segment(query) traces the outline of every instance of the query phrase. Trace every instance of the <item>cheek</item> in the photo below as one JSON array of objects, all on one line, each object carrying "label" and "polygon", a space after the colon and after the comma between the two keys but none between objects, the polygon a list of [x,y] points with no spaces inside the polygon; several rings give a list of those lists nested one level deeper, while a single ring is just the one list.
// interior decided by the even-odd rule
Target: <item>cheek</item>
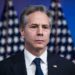
[{"label": "cheek", "polygon": [[28,31],[27,33],[26,31],[24,37],[25,35],[25,39],[31,39],[29,40],[34,39],[35,35],[35,33],[31,32]]},{"label": "cheek", "polygon": [[50,37],[50,32],[45,32],[45,37],[48,38]]}]

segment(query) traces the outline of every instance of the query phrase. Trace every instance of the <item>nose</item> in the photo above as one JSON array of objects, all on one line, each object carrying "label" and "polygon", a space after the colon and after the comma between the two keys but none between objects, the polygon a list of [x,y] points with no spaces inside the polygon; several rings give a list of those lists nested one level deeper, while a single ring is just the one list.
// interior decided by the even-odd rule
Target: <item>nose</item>
[{"label": "nose", "polygon": [[37,35],[39,36],[43,36],[43,28],[41,27],[40,26],[37,30]]}]

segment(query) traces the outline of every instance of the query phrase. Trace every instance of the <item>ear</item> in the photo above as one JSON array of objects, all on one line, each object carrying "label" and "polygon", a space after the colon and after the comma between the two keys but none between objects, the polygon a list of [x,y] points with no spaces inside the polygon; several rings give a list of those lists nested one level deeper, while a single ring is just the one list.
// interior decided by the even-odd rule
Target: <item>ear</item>
[{"label": "ear", "polygon": [[24,29],[22,28],[21,27],[20,32],[21,36],[24,37]]}]

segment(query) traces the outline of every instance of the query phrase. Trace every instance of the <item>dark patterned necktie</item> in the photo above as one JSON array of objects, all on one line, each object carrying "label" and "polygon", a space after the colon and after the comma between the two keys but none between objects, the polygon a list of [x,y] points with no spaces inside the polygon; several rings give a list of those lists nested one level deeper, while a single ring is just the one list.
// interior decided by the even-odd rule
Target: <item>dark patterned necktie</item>
[{"label": "dark patterned necktie", "polygon": [[35,63],[36,67],[35,75],[44,75],[41,69],[41,64],[40,66],[41,59],[39,58],[35,58],[33,62]]}]

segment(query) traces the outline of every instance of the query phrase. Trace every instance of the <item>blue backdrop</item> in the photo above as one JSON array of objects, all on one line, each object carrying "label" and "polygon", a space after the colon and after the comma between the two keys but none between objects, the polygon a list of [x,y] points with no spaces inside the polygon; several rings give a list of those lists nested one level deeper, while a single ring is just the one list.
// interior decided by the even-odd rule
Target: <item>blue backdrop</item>
[{"label": "blue backdrop", "polygon": [[[65,14],[65,17],[68,23],[68,26],[71,32],[71,34],[75,45],[75,38],[74,40],[75,36],[75,24],[74,26],[75,22],[75,0],[60,0],[64,14]],[[51,1],[52,0],[13,0],[14,6],[18,14],[19,17],[20,15],[22,10],[29,5],[35,4],[39,5],[37,4],[42,4],[47,6],[49,8]],[[0,0],[0,18],[1,16],[1,15],[3,8],[5,0]]]}]

